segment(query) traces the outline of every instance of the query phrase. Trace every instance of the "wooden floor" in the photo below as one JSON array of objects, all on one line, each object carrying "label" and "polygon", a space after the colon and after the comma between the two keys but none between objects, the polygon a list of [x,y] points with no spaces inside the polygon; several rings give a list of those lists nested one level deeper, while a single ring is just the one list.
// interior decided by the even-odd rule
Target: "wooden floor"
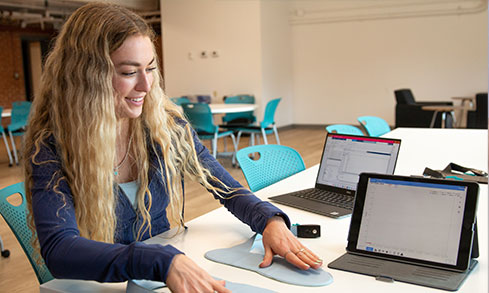
[{"label": "wooden floor", "polygon": [[[2,237],[5,247],[10,250],[10,257],[6,258],[0,257],[0,292],[39,292],[39,284],[34,272],[20,246],[4,220],[0,216],[0,236]],[[307,168],[319,163],[326,132],[324,127],[297,126],[284,129],[279,129],[281,144],[289,146],[297,150],[303,158]],[[219,203],[204,189],[199,185],[194,183],[186,184],[185,186],[186,192],[185,215],[187,221],[213,210],[219,207]],[[12,167],[8,167],[8,161],[3,143],[0,143],[0,188],[22,181],[22,172],[20,167],[16,166]],[[234,178],[244,185],[247,186],[244,176],[239,168],[233,168],[229,158],[220,158],[219,160],[224,167],[229,171]],[[240,148],[247,146],[248,142],[248,138],[244,137],[240,144]],[[275,139],[269,136],[269,143],[275,143]],[[228,141],[228,148],[232,145]]]}]

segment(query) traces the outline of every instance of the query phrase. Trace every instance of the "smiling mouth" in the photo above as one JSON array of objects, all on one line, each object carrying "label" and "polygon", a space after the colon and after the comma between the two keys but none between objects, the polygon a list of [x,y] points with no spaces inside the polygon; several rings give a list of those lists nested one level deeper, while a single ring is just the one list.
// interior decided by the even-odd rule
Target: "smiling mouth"
[{"label": "smiling mouth", "polygon": [[144,98],[145,97],[140,97],[138,98],[127,98],[130,100],[134,102],[141,102]]}]

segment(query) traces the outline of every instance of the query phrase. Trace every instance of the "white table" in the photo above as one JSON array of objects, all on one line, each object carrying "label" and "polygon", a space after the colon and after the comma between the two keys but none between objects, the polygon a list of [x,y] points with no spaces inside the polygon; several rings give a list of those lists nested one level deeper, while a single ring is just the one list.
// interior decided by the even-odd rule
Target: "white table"
[{"label": "white table", "polygon": [[[280,292],[426,292],[446,292],[444,291],[400,282],[388,283],[377,281],[372,277],[329,269],[326,265],[344,253],[347,241],[350,218],[334,219],[285,206],[278,205],[290,216],[292,223],[311,224],[320,224],[322,237],[315,239],[301,239],[302,243],[309,247],[323,258],[325,264],[323,268],[332,274],[334,282],[328,286],[312,288],[294,286],[271,280],[255,273],[208,261],[203,256],[205,252],[217,248],[230,247],[243,242],[253,235],[252,231],[223,208],[218,209],[195,219],[187,223],[188,232],[167,240],[163,234],[148,240],[147,243],[171,243],[182,250],[198,264],[214,276],[234,282],[247,283]],[[406,128],[395,130],[383,136],[402,139],[400,152],[395,173],[401,175],[421,175],[425,167],[435,169],[442,169],[450,162],[487,171],[488,154],[487,141],[488,135],[486,130],[438,129],[413,129]],[[487,185],[481,185],[478,210],[480,258],[478,266],[468,277],[458,292],[488,292],[488,239],[487,235],[488,225],[488,214]],[[80,288],[92,292],[124,292],[126,283],[108,284],[100,284],[95,282],[79,281],[54,280],[41,285],[41,292],[76,292],[80,292]],[[304,171],[266,188],[256,193],[260,198],[265,199],[278,194],[313,186],[317,174],[318,164]]]},{"label": "white table", "polygon": [[11,109],[3,109],[1,117],[4,118],[11,117]]},{"label": "white table", "polygon": [[211,104],[213,103],[209,104],[212,114],[219,114],[234,113],[245,112],[254,111],[257,107],[257,105],[255,104]]}]

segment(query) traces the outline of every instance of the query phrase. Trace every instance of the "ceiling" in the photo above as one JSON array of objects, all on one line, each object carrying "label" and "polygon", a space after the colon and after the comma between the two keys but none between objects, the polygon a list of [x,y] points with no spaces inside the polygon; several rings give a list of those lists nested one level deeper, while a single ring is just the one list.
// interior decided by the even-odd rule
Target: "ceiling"
[{"label": "ceiling", "polygon": [[[95,0],[0,0],[0,25],[19,26],[22,28],[35,27],[43,29],[50,28],[59,29],[61,25],[70,14],[79,7]],[[112,0],[105,1],[116,3],[127,7],[134,10],[144,17],[150,23],[159,23],[160,19],[159,0],[124,0],[120,1]]]}]

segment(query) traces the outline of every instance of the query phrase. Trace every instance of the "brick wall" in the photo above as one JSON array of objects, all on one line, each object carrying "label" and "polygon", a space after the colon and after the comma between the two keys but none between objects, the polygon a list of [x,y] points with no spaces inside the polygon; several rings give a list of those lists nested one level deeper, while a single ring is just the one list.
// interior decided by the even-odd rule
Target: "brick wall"
[{"label": "brick wall", "polygon": [[18,31],[8,30],[4,30],[3,27],[0,31],[0,44],[1,42],[0,51],[0,71],[0,106],[10,108],[13,101],[24,100],[26,99],[24,80],[24,76],[20,34]]}]

